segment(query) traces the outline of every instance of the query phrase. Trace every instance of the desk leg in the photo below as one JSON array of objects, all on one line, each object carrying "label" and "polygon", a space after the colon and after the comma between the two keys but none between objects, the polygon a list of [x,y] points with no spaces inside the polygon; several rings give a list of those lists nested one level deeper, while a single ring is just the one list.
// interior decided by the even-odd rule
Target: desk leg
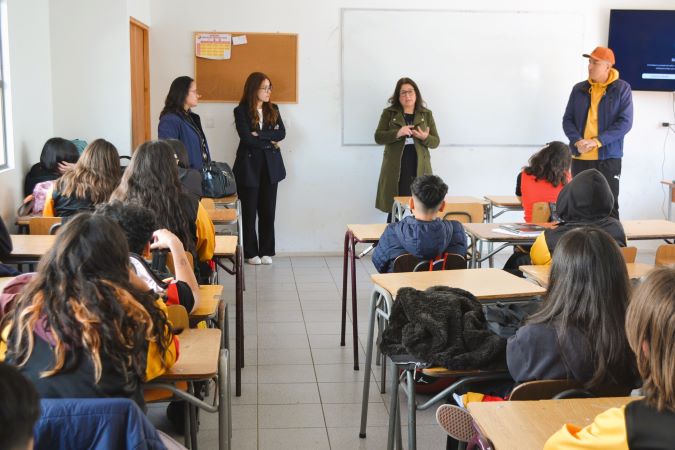
[{"label": "desk leg", "polygon": [[354,370],[359,370],[359,363],[358,348],[359,344],[358,339],[357,306],[356,268],[354,263],[356,263],[355,240],[353,233],[351,233],[350,245],[351,257],[350,255],[351,263],[351,277],[352,299],[352,317],[353,339],[354,365]]},{"label": "desk leg", "polygon": [[235,394],[237,397],[241,396],[241,370],[244,366],[244,334],[243,301],[242,274],[243,270],[241,244],[236,247],[235,262],[236,305],[235,334],[236,346],[235,381]]},{"label": "desk leg", "polygon": [[672,215],[671,217],[672,209],[672,203],[675,202],[675,186],[671,184],[670,186],[669,184],[669,189],[670,197],[668,203],[668,220],[672,220]]},{"label": "desk leg", "polygon": [[341,336],[340,345],[345,347],[346,319],[346,313],[347,291],[347,276],[348,258],[349,246],[351,231],[347,230],[345,233],[344,241],[343,256],[343,268],[342,299],[341,322]]},{"label": "desk leg", "polygon": [[362,403],[361,422],[359,436],[361,439],[366,437],[367,416],[370,384],[373,347],[374,330],[376,317],[376,310],[377,300],[380,295],[375,289],[371,295],[368,327],[367,350],[366,348],[365,364],[364,379]]}]

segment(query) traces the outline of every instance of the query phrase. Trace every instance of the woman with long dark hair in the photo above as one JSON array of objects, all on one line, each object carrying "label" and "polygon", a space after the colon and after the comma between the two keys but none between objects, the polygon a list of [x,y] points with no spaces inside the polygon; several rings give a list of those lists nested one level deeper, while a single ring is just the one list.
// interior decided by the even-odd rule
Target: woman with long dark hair
[{"label": "woman with long dark hair", "polygon": [[211,160],[208,144],[201,123],[200,117],[191,110],[198,105],[199,97],[195,81],[188,76],[182,76],[173,80],[166,98],[164,107],[161,113],[158,128],[158,139],[178,139],[183,143],[188,153],[190,168],[201,169],[203,164]]},{"label": "woman with long dark hair", "polygon": [[36,274],[23,275],[8,285],[0,298],[0,328],[3,338],[0,342],[0,355],[6,350],[5,358],[31,380],[42,398],[104,397],[109,396],[130,398],[143,406],[142,383],[160,375],[176,361],[178,349],[177,339],[173,335],[167,319],[165,306],[130,269],[126,239],[120,228],[107,217],[82,213],[73,217],[61,230],[54,246],[41,260]]},{"label": "woman with long dark hair", "polygon": [[130,164],[125,171],[120,184],[111,197],[111,201],[135,202],[150,209],[156,214],[158,226],[169,230],[179,238],[187,250],[202,262],[212,259],[215,242],[215,232],[214,227],[206,211],[197,199],[184,192],[178,175],[177,158],[170,145],[164,141],[149,141],[140,145],[133,154]]},{"label": "woman with long dark hair", "polygon": [[79,157],[79,153],[76,146],[70,141],[66,139],[58,137],[53,137],[46,141],[41,151],[40,160],[37,164],[33,165],[26,176],[24,184],[24,197],[32,194],[36,185],[42,182],[56,180],[66,172],[66,170],[76,163]]},{"label": "woman with long dark hair", "polygon": [[516,183],[516,194],[522,202],[525,220],[528,223],[532,222],[532,210],[534,203],[539,202],[556,203],[558,195],[563,188],[571,179],[570,167],[571,161],[571,152],[567,145],[558,141],[549,143],[529,158],[528,164],[518,175]]},{"label": "woman with long dark hair", "polygon": [[68,217],[84,210],[92,211],[96,205],[107,202],[110,196],[119,183],[121,175],[121,170],[118,151],[114,145],[104,139],[97,139],[88,144],[75,166],[56,181],[46,195],[43,216],[52,217]]},{"label": "woman with long dark hair", "polygon": [[432,174],[429,149],[438,147],[440,141],[432,113],[426,106],[416,82],[409,78],[400,78],[397,83],[393,94],[389,99],[390,106],[383,110],[375,134],[375,143],[385,145],[376,198],[376,208],[389,214],[387,221],[391,221],[391,213],[394,196],[411,196],[410,185],[417,176]]},{"label": "woman with long dark hair", "polygon": [[553,256],[548,288],[540,310],[529,318],[507,343],[507,362],[510,374],[516,382],[552,379],[569,379],[581,382],[590,390],[605,385],[615,385],[627,388],[627,392],[634,386],[637,379],[636,365],[623,327],[630,294],[630,286],[625,261],[614,239],[604,231],[593,227],[581,227],[566,233],[559,241]]},{"label": "woman with long dark hair", "polygon": [[[279,142],[285,138],[285,128],[277,106],[269,101],[273,85],[265,73],[253,72],[246,80],[242,97],[239,104],[234,110],[236,128],[240,139],[233,170],[237,184],[238,194],[242,207],[244,256],[249,264],[272,264],[272,258],[275,254],[275,235],[274,224],[278,183],[287,176],[280,149]],[[256,215],[258,219],[258,229],[256,234]]]}]

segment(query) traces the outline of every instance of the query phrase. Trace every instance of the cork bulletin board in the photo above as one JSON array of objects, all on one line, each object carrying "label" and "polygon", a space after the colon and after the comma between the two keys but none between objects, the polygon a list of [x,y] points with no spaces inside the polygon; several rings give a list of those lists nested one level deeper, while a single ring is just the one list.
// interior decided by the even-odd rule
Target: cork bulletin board
[{"label": "cork bulletin board", "polygon": [[[269,76],[273,86],[272,99],[274,103],[298,103],[297,73],[298,51],[298,34],[226,32],[231,34],[233,39],[237,37],[246,36],[246,44],[232,45],[230,59],[208,59],[195,56],[195,78],[202,102],[233,102],[238,103],[241,97],[245,81],[249,74],[256,71],[263,72]],[[195,32],[194,40],[199,32]]]}]

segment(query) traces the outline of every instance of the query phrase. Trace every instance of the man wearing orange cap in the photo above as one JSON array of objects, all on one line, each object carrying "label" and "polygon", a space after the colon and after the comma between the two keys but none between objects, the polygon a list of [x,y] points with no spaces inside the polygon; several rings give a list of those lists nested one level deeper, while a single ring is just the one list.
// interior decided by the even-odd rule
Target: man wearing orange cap
[{"label": "man wearing orange cap", "polygon": [[611,216],[619,218],[618,207],[619,183],[621,171],[621,159],[623,155],[623,138],[632,127],[633,113],[631,86],[619,78],[619,72],[614,68],[615,58],[613,51],[605,47],[596,47],[592,53],[582,55],[589,59],[588,68],[589,75],[588,80],[578,83],[573,88],[563,118],[563,129],[570,142],[570,147],[573,153],[572,172],[574,176],[585,170],[593,168],[599,170],[607,180],[615,199],[614,206]]}]

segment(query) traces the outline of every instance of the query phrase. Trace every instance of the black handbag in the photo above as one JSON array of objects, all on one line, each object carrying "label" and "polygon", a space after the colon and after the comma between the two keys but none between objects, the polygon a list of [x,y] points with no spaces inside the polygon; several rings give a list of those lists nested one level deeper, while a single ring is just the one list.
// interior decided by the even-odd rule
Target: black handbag
[{"label": "black handbag", "polygon": [[202,182],[202,191],[203,197],[212,198],[218,198],[233,195],[237,192],[236,182],[231,168],[227,163],[211,161],[203,165],[201,170]]}]

